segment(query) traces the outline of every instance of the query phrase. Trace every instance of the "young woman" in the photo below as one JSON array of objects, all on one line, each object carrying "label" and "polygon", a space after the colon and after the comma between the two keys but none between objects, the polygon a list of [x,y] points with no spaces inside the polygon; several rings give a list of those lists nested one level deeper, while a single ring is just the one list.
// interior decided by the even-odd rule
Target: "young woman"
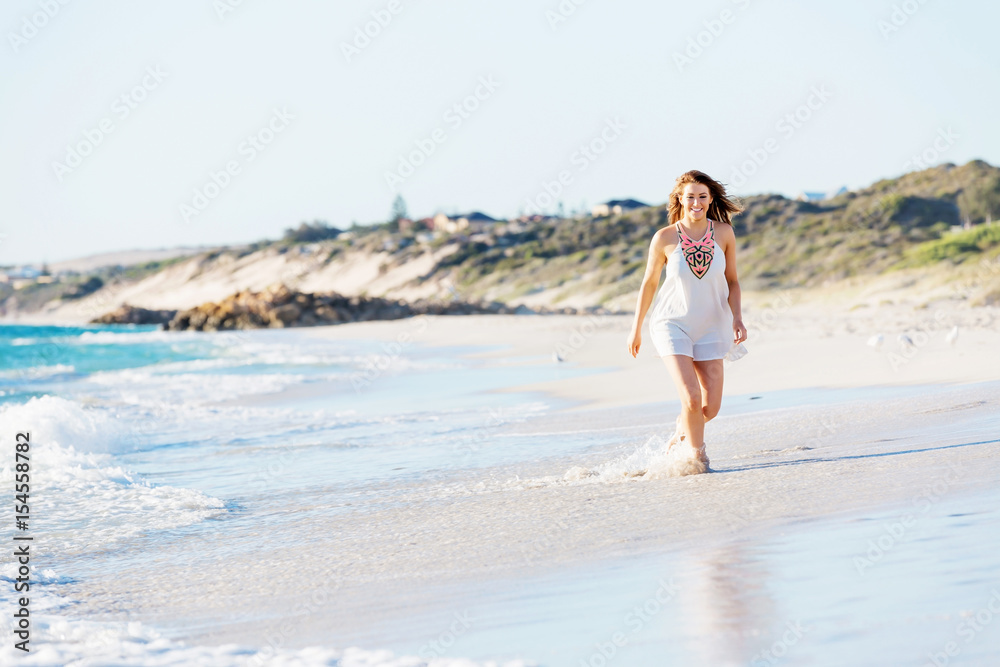
[{"label": "young woman", "polygon": [[635,358],[640,348],[642,323],[658,286],[661,271],[666,263],[666,277],[652,310],[649,328],[653,344],[676,383],[682,406],[676,429],[667,449],[686,439],[707,468],[709,462],[704,445],[704,424],[716,416],[721,405],[723,385],[723,358],[734,360],[747,352],[741,344],[748,336],[741,316],[741,296],[736,267],[736,241],[730,217],[743,209],[727,198],[723,185],[701,172],[693,169],[679,177],[669,197],[668,206],[670,225],[657,231],[650,244],[647,264],[638,298],[634,322],[628,340],[628,352]]}]

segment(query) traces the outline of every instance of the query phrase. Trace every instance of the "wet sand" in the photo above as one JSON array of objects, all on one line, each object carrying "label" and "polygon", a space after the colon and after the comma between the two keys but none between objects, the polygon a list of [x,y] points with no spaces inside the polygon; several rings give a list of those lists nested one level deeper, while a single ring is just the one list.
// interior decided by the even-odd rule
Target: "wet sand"
[{"label": "wet sand", "polygon": [[[517,438],[593,438],[583,456],[540,457],[529,463],[442,475],[437,483],[372,489],[352,507],[328,507],[316,496],[288,512],[282,535],[260,534],[249,515],[227,528],[224,540],[208,521],[157,553],[154,570],[140,541],[120,556],[113,573],[90,572],[80,563],[82,587],[67,586],[85,616],[120,621],[124,616],[154,624],[190,644],[260,644],[263,636],[289,649],[313,645],[386,647],[413,655],[474,600],[489,601],[532,580],[534,605],[550,602],[571,568],[616,571],[638,556],[695,559],[702,553],[725,553],[733,540],[752,546],[819,520],[855,521],[858,515],[912,508],[927,493],[933,501],[991,491],[999,480],[1000,382],[961,387],[902,389],[892,398],[829,402],[821,392],[815,404],[765,409],[772,394],[763,391],[752,412],[722,416],[710,424],[707,439],[713,474],[645,481],[628,475],[649,462],[642,446],[666,431],[658,406],[562,413],[497,428],[493,445]],[[497,631],[496,623],[509,622],[512,635],[527,633],[532,607],[507,600],[517,619],[480,619],[477,632]],[[599,472],[587,478],[566,479],[568,470],[580,466]],[[485,648],[479,643],[460,655],[472,657]],[[512,643],[500,658],[520,656]],[[377,501],[380,492],[392,496],[392,502]],[[790,400],[776,391],[775,404]],[[663,641],[680,639],[668,632]]]},{"label": "wet sand", "polygon": [[[429,642],[459,629],[461,638],[445,654],[479,659],[524,658],[554,665],[579,664],[623,617],[583,630],[627,593],[640,601],[656,592],[658,563],[681,579],[677,617],[701,616],[705,622],[659,626],[643,640],[648,648],[688,646],[686,657],[707,655],[719,636],[729,637],[719,654],[727,660],[751,660],[786,621],[790,593],[756,591],[751,612],[730,614],[717,592],[703,593],[725,574],[688,575],[706,563],[734,562],[740,550],[760,554],[740,571],[748,576],[761,567],[783,586],[782,563],[808,554],[801,544],[768,551],[775,541],[811,526],[834,531],[853,530],[847,552],[861,556],[880,529],[864,520],[925,506],[933,519],[958,499],[987,498],[1000,480],[1000,357],[990,311],[955,308],[944,317],[910,309],[820,315],[821,308],[790,305],[765,321],[765,309],[747,310],[750,355],[728,364],[722,413],[705,429],[712,474],[662,479],[639,478],[671,431],[677,398],[647,339],[637,360],[624,351],[630,317],[482,316],[428,318],[428,326],[405,344],[497,346],[487,352],[464,351],[494,364],[562,363],[594,370],[590,376],[511,387],[507,391],[543,391],[570,401],[568,407],[523,421],[497,424],[463,467],[417,481],[389,479],[364,490],[350,504],[327,502],[320,487],[279,498],[249,494],[234,516],[193,526],[151,554],[140,539],[119,554],[112,573],[74,563],[80,582],[65,586],[79,615],[98,620],[140,620],[192,645],[379,647],[410,655],[425,654]],[[297,331],[312,336],[398,341],[415,323],[405,319]],[[810,585],[832,585],[856,564],[829,554],[799,576]],[[485,465],[488,448],[533,445],[534,455],[513,464]],[[284,517],[281,533],[261,531],[254,519],[262,511]],[[845,603],[847,615],[862,614],[880,602],[862,596]],[[540,611],[569,605],[577,620],[553,618]],[[899,346],[895,336],[907,332],[916,343],[910,351]],[[952,601],[945,595],[938,611],[950,624]],[[879,331],[885,340],[880,351],[866,344]],[[957,322],[960,334],[953,345],[944,338]],[[569,441],[573,453],[546,453]],[[551,360],[555,350],[568,350],[565,362]],[[907,554],[937,556],[910,546]],[[866,628],[855,640],[874,641]],[[478,620],[462,624],[471,609]],[[893,618],[907,610],[892,606]]]}]

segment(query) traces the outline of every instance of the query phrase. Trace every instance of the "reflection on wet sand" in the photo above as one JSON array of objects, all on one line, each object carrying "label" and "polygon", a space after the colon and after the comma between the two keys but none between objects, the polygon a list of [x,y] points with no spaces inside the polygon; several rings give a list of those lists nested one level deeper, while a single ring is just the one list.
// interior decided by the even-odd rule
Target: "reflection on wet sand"
[{"label": "reflection on wet sand", "polygon": [[776,604],[767,591],[767,583],[772,574],[764,561],[753,556],[745,543],[736,540],[730,544],[705,551],[685,573],[686,580],[680,588],[679,600],[682,610],[686,642],[691,656],[696,656],[695,664],[714,665],[745,665],[770,647],[772,642],[770,628],[781,623]]}]

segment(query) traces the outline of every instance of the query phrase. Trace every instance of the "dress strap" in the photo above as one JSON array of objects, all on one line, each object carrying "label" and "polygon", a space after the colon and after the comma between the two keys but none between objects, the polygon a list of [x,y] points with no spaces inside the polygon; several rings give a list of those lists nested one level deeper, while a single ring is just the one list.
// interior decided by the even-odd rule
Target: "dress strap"
[{"label": "dress strap", "polygon": [[679,225],[675,223],[679,235],[682,236],[690,242],[695,243],[701,243],[706,242],[709,238],[714,239],[714,226],[712,221],[710,220],[710,224],[709,228],[706,232],[700,239],[696,240],[686,234]]}]

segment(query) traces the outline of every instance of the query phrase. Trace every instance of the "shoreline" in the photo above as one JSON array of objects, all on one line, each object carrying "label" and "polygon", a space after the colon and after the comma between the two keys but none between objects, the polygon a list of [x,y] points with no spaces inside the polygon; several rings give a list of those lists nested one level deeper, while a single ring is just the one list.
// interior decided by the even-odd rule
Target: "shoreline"
[{"label": "shoreline", "polygon": [[[448,625],[440,620],[479,602],[516,612],[504,650],[540,645],[522,611],[529,598],[543,605],[564,605],[566,573],[590,573],[573,580],[586,590],[580,600],[610,601],[607,587],[587,588],[602,573],[628,595],[642,596],[642,582],[625,575],[633,565],[663,557],[666,562],[704,562],[710,572],[728,572],[732,554],[743,554],[744,571],[777,570],[781,558],[764,550],[784,534],[826,527],[849,535],[849,554],[864,553],[867,540],[882,530],[868,519],[895,515],[923,491],[943,481],[939,507],[994,487],[1000,468],[996,455],[1000,382],[995,375],[976,387],[960,381],[992,372],[991,359],[975,357],[980,342],[992,344],[997,332],[963,320],[961,336],[952,347],[938,329],[899,372],[910,371],[890,392],[851,373],[865,359],[889,360],[865,344],[871,322],[858,319],[816,320],[814,310],[788,308],[771,327],[758,329],[761,355],[772,363],[770,385],[741,395],[730,382],[722,411],[706,431],[712,474],[645,480],[630,474],[649,465],[648,449],[666,437],[671,418],[661,401],[674,399],[662,386],[652,402],[641,386],[608,381],[622,373],[661,370],[625,355],[624,336],[632,317],[612,318],[583,335],[580,316],[442,316],[268,332],[253,343],[304,341],[302,336],[393,342],[406,332],[410,341],[481,359],[487,365],[551,363],[552,348],[577,333],[583,338],[568,362],[594,371],[593,375],[508,387],[501,391],[540,391],[585,402],[528,418],[495,424],[466,461],[437,463],[431,475],[411,480],[403,473],[349,498],[334,497],[322,465],[306,470],[278,495],[248,486],[221,495],[239,510],[173,531],[136,537],[108,558],[78,560],[59,566],[73,577],[59,589],[75,602],[74,614],[88,621],[137,621],[201,651],[234,643],[262,648],[277,635],[284,649],[324,646],[341,650],[351,646],[409,654]],[[828,378],[855,381],[842,392],[806,392],[810,368]],[[876,323],[883,327],[919,325],[924,320],[886,311]],[[290,399],[280,392],[235,401],[266,406]],[[327,591],[326,602],[305,616],[298,611],[315,591]],[[169,469],[136,471],[156,484],[176,478]],[[334,434],[309,446],[342,446]],[[394,452],[372,449],[390,468]],[[860,349],[851,362],[834,351]],[[831,562],[853,573],[850,558]],[[491,627],[477,628],[469,636],[487,637]],[[816,354],[816,341],[834,352]],[[624,360],[608,365],[617,348]],[[470,342],[503,348],[471,349]],[[217,471],[232,473],[220,459]]]},{"label": "shoreline", "polygon": [[[215,553],[217,527],[202,524],[185,531],[184,539],[159,547],[157,571],[150,571],[141,544],[122,554],[113,579],[80,575],[80,611],[112,621],[100,600],[124,600],[131,616],[191,645],[260,644],[260,638],[285,626],[284,647],[322,646],[404,649],[406,643],[435,630],[433,619],[480,595],[495,600],[511,587],[533,579],[551,596],[564,569],[619,569],[638,558],[690,558],[694,550],[721,553],[737,542],[752,549],[802,525],[864,526],[866,516],[895,514],[932,485],[947,481],[940,498],[958,499],[991,490],[999,473],[993,413],[1000,398],[1000,380],[981,388],[961,387],[883,398],[868,410],[861,399],[793,406],[759,413],[722,415],[710,426],[713,473],[680,478],[577,483],[561,478],[569,465],[599,466],[621,448],[602,447],[480,471],[455,471],[429,489],[416,489],[397,506],[374,509],[354,508],[337,515],[290,515],[283,530],[304,540],[300,546],[258,544],[256,536],[237,532],[224,539],[236,555],[227,558],[224,572],[208,562],[187,563],[183,553]],[[558,413],[499,428],[496,436],[525,432],[563,437],[568,427],[590,426],[598,431],[627,429],[613,440],[637,444],[659,425],[661,417],[648,405],[633,408],[625,428],[614,422],[621,412],[592,410],[576,414]],[[294,610],[317,587],[332,595],[310,615],[300,618]],[[274,616],[233,619],[225,611],[234,605],[267,610]],[[956,416],[966,419],[962,432],[951,432]],[[415,614],[414,628],[397,629]],[[867,535],[856,544],[859,554],[865,550]],[[476,479],[487,482],[484,490],[475,490]],[[209,601],[196,593],[212,590]]]},{"label": "shoreline", "polygon": [[[839,290],[824,297],[783,292],[753,294],[744,299],[743,314],[749,333],[746,356],[735,362],[724,362],[723,414],[727,398],[762,392],[814,388],[848,388],[935,384],[967,384],[1000,378],[1000,307],[969,307],[961,301],[938,301],[933,308],[903,302],[863,308],[851,302],[860,295]],[[295,335],[329,340],[360,339],[381,341],[388,356],[413,345],[441,348],[483,345],[495,349],[457,352],[463,356],[499,365],[550,364],[588,371],[586,375],[542,382],[526,382],[496,390],[501,393],[533,392],[571,403],[558,409],[571,413],[594,408],[618,408],[678,400],[672,379],[653,349],[644,321],[639,357],[632,359],[625,344],[633,315],[475,314],[470,315],[425,315],[400,319],[278,329],[253,329],[245,331],[290,331]],[[881,333],[883,342],[878,350],[869,344],[872,337]],[[903,333],[915,344],[907,347],[897,339]],[[0,324],[26,324],[21,321],[0,320]],[[957,325],[957,340],[948,340]],[[307,388],[309,396],[322,388]]]},{"label": "shoreline", "polygon": [[[1000,320],[1000,308],[980,309],[941,306],[933,310],[886,306],[875,311],[830,309],[821,305],[779,302],[763,307],[744,307],[744,320],[749,330],[746,356],[735,362],[725,362],[724,398],[758,392],[811,388],[841,388],[936,384],[966,384],[1000,378],[1000,331],[992,323]],[[678,399],[673,382],[651,345],[648,334],[648,322],[644,323],[639,354],[634,360],[627,352],[626,341],[633,315],[581,316],[577,315],[468,315],[460,316],[427,316],[427,327],[419,334],[405,319],[301,329],[302,335],[333,339],[374,339],[387,343],[416,343],[436,347],[478,344],[504,348],[462,354],[500,364],[527,358],[543,363],[563,363],[595,372],[582,377],[515,385],[501,392],[540,391],[577,403],[564,409],[571,412],[593,408],[611,408]],[[879,350],[868,341],[879,333],[884,338]],[[909,347],[898,340],[899,335],[906,334],[915,344]],[[947,339],[957,325],[958,338],[952,343]],[[553,361],[557,351],[566,361]]]}]

